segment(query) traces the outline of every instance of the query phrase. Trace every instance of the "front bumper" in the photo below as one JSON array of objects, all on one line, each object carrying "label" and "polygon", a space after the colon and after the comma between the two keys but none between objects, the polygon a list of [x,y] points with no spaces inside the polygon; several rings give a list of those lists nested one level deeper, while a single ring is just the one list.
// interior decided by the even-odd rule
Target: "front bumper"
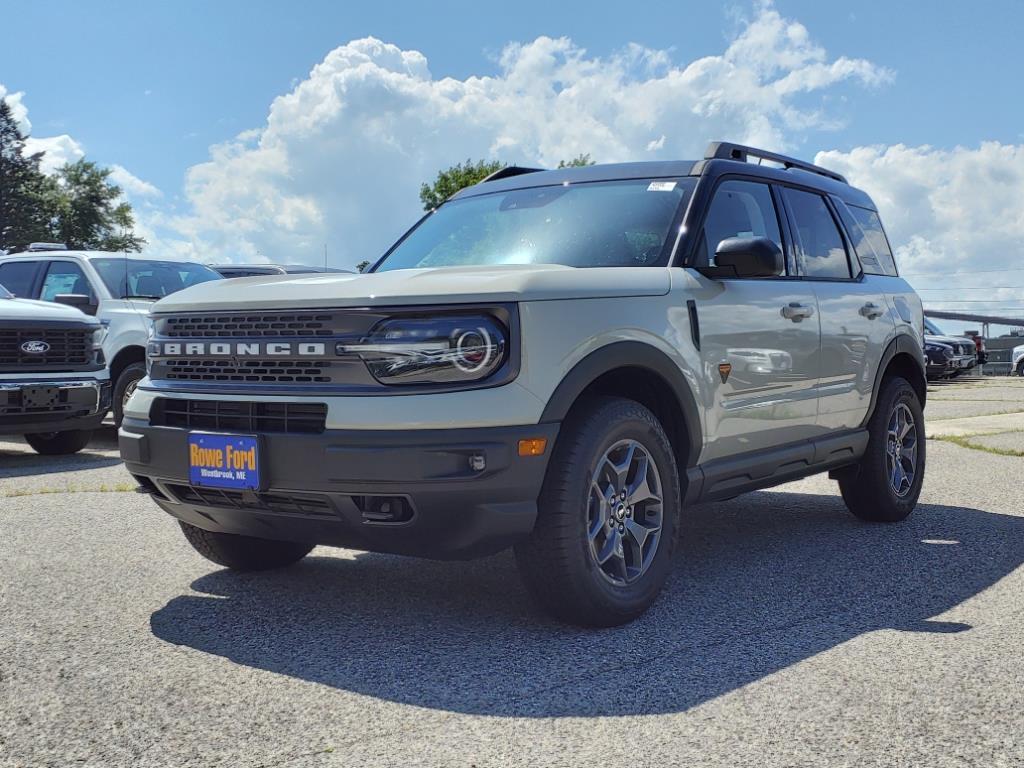
[{"label": "front bumper", "polygon": [[24,379],[0,382],[0,433],[11,434],[26,434],[95,429],[99,427],[111,404],[111,387],[109,382],[92,379],[50,379],[42,378],[38,380]]},{"label": "front bumper", "polygon": [[[259,491],[227,491],[189,486],[187,429],[150,425],[142,420],[126,418],[119,433],[120,451],[128,469],[161,508],[182,521],[207,530],[266,538],[444,559],[464,559],[498,552],[532,530],[537,514],[537,500],[558,429],[558,424],[464,429],[395,431],[329,430],[321,434],[261,434],[260,462],[263,485]],[[547,438],[547,449],[542,456],[518,456],[518,441],[538,437]],[[486,468],[474,470],[472,460],[478,468],[481,456]]]}]

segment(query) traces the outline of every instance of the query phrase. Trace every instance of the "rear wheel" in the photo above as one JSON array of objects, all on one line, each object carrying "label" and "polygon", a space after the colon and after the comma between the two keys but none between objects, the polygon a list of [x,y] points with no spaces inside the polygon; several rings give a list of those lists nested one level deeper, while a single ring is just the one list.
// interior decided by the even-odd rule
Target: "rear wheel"
[{"label": "rear wheel", "polygon": [[860,519],[875,522],[897,522],[903,520],[913,511],[921,491],[925,470],[926,447],[923,412],[918,396],[911,384],[901,377],[891,377],[884,381],[874,412],[868,424],[869,438],[867,450],[858,464],[840,474],[839,484],[843,499],[852,513]]},{"label": "rear wheel", "polygon": [[28,434],[24,436],[29,445],[38,453],[42,455],[67,455],[76,453],[85,448],[91,440],[93,434],[93,430],[75,430],[61,432]]},{"label": "rear wheel", "polygon": [[288,566],[302,559],[313,549],[313,545],[265,539],[234,534],[208,531],[180,521],[179,522],[186,539],[199,554],[216,564],[235,570],[266,570]]},{"label": "rear wheel", "polygon": [[613,626],[627,623],[644,613],[657,597],[670,571],[680,497],[677,468],[667,435],[652,412],[637,402],[616,398],[600,398],[580,406],[564,424],[551,460],[538,504],[538,519],[532,535],[515,547],[516,560],[525,583],[537,603],[562,621],[589,626]]}]

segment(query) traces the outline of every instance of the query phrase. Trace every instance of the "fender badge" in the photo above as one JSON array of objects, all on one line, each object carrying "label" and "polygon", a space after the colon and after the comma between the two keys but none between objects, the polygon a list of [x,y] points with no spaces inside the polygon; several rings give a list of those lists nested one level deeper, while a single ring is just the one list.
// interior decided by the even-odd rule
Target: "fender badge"
[{"label": "fender badge", "polygon": [[731,364],[727,363],[720,363],[718,366],[718,370],[723,384],[726,383],[729,376],[732,368]]}]

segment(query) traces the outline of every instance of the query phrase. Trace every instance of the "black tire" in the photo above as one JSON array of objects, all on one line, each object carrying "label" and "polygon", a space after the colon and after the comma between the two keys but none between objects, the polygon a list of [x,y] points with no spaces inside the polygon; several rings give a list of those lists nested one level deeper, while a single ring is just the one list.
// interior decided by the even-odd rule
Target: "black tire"
[{"label": "black tire", "polygon": [[298,562],[313,549],[313,545],[284,541],[270,540],[240,535],[208,531],[180,521],[179,522],[186,539],[199,554],[217,564],[234,570],[247,571],[267,570],[284,567]]},{"label": "black tire", "polygon": [[27,442],[36,452],[42,455],[69,455],[79,452],[87,446],[93,435],[93,430],[74,430],[51,433],[37,433],[24,435]]},{"label": "black tire", "polygon": [[[538,501],[538,520],[530,536],[514,547],[517,565],[528,590],[539,605],[561,621],[584,626],[604,627],[622,625],[642,615],[658,596],[671,570],[681,498],[678,472],[669,440],[654,414],[640,403],[620,398],[596,398],[574,408],[559,434]],[[661,503],[616,501],[615,505],[591,505],[591,490],[599,463],[609,469],[603,458],[619,456],[614,452],[622,450],[623,484],[632,487],[640,476],[639,464],[645,457],[655,468],[653,474],[644,473],[645,480],[655,482]],[[623,579],[617,583],[608,573],[620,559]],[[594,550],[603,542],[602,552],[613,552],[602,566]],[[629,581],[628,559],[640,564]],[[660,529],[651,541],[653,526],[660,521]],[[648,529],[640,542],[635,531]],[[642,450],[629,453],[629,446],[638,446]],[[631,559],[624,556],[628,546]]]},{"label": "black tire", "polygon": [[146,374],[146,368],[145,363],[137,362],[128,365],[120,373],[114,386],[112,398],[112,404],[115,427],[120,427],[124,414],[124,404],[127,398],[134,390],[135,386]]},{"label": "black tire", "polygon": [[1024,360],[1022,360],[1019,365],[1017,371],[1017,372],[1019,376],[1024,377]]},{"label": "black tire", "polygon": [[[859,519],[872,522],[900,522],[910,515],[916,505],[924,479],[926,464],[926,444],[923,412],[918,395],[909,382],[897,375],[883,381],[874,413],[868,423],[869,439],[867,449],[859,464],[841,473],[839,477],[839,486],[846,506]],[[907,458],[900,460],[900,471],[895,473],[890,468],[890,425],[899,408],[913,419],[914,444],[913,477],[908,477]],[[903,457],[905,436],[891,447]],[[903,476],[899,492],[893,487],[901,472]]]}]

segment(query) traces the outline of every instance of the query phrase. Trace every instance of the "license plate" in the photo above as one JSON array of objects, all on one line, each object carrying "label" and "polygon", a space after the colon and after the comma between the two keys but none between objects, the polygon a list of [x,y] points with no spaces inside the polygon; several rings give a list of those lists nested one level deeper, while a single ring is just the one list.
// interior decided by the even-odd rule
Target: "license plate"
[{"label": "license plate", "polygon": [[194,485],[220,488],[256,490],[260,488],[259,446],[257,437],[204,433],[190,433],[188,439],[188,462],[190,483]]},{"label": "license plate", "polygon": [[60,390],[56,387],[38,386],[32,387],[31,386],[22,388],[22,408],[51,408],[59,403],[60,396]]}]

